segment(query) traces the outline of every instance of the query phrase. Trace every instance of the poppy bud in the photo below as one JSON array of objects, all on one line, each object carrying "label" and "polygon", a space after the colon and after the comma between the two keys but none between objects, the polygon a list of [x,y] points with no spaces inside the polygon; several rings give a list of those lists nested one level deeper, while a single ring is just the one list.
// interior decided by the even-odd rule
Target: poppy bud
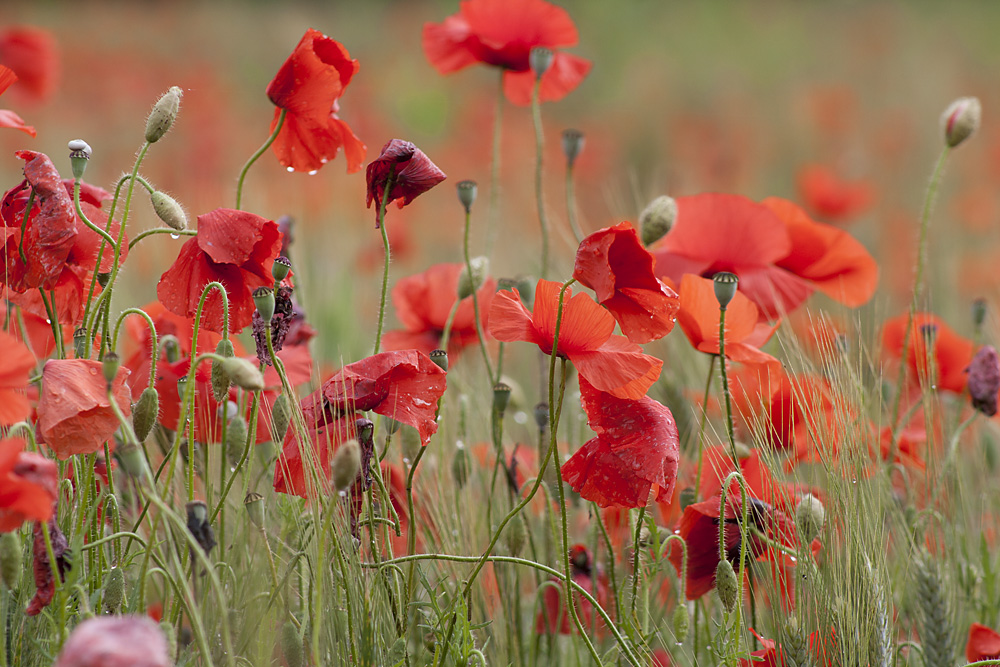
[{"label": "poppy bud", "polygon": [[978,298],[972,302],[972,316],[974,327],[978,330],[984,324],[987,311],[987,305],[986,300],[982,298]]},{"label": "poppy bud", "polygon": [[[478,256],[473,258],[469,261],[469,265],[463,268],[459,276],[457,293],[459,299],[463,299],[473,294],[473,292],[481,287],[489,270],[489,261],[487,257],[483,256]],[[471,266],[471,274],[469,270]]]},{"label": "poppy bud", "polygon": [[735,296],[738,285],[738,276],[729,272],[720,272],[715,274],[713,281],[714,291],[720,307],[723,311]]},{"label": "poppy bud", "polygon": [[682,601],[675,609],[672,616],[673,627],[676,641],[681,642],[686,638],[689,628],[689,612],[687,606]]},{"label": "poppy bud", "polygon": [[0,579],[9,591],[16,588],[21,573],[23,553],[19,536],[16,530],[15,531],[0,534]]},{"label": "poppy bud", "polygon": [[87,349],[89,336],[87,327],[79,327],[75,329],[73,337],[74,341],[74,352],[77,359],[87,358]]},{"label": "poppy bud", "polygon": [[269,440],[255,445],[254,450],[257,459],[263,467],[268,467],[275,461],[277,454],[275,443]]},{"label": "poppy bud", "polygon": [[246,496],[244,500],[244,506],[250,520],[257,528],[262,530],[264,526],[264,499],[263,495],[251,491]]},{"label": "poppy bud", "polygon": [[69,141],[68,148],[70,152],[69,156],[71,160],[72,171],[75,179],[78,180],[82,179],[87,167],[90,158],[92,154],[92,149],[84,140],[78,139]]},{"label": "poppy bud", "polygon": [[[222,401],[228,396],[231,380],[222,363],[213,361],[211,371],[211,384],[213,392],[216,401]],[[215,353],[222,357],[231,358],[235,356],[235,351],[233,343],[227,338],[222,338],[217,345]]]},{"label": "poppy bud", "polygon": [[462,442],[467,438],[468,428],[468,415],[470,407],[470,400],[467,394],[459,394],[459,408],[458,431],[458,437]]},{"label": "poppy bud", "polygon": [[111,272],[101,272],[97,274],[97,279],[98,283],[102,288],[107,287],[110,281],[111,276]]},{"label": "poppy bud", "polygon": [[527,540],[527,529],[522,516],[518,514],[509,522],[504,533],[504,536],[509,553],[516,558],[520,554]]},{"label": "poppy bud", "polygon": [[186,230],[188,219],[186,214],[181,205],[172,197],[161,191],[157,190],[151,194],[150,199],[153,209],[158,218],[169,227],[178,231]]},{"label": "poppy bud", "polygon": [[477,197],[477,182],[470,180],[463,180],[457,184],[457,190],[458,198],[465,210],[467,214],[471,212],[471,208]]},{"label": "poppy bud", "polygon": [[452,477],[459,489],[464,488],[468,478],[469,468],[469,456],[467,451],[462,443],[458,443],[451,467]]},{"label": "poppy bud", "polygon": [[739,585],[736,574],[732,565],[728,560],[720,560],[716,572],[715,582],[717,594],[725,609],[728,613],[732,613],[736,609],[739,593]]},{"label": "poppy bud", "polygon": [[280,644],[281,650],[288,667],[302,667],[306,664],[305,659],[303,640],[294,624],[289,621],[282,626],[280,638]]},{"label": "poppy bud", "polygon": [[567,129],[562,132],[561,138],[562,140],[562,149],[566,158],[568,167],[572,167],[585,146],[585,136],[581,131],[574,129]]},{"label": "poppy bud", "polygon": [[178,339],[169,333],[160,337],[160,344],[165,358],[168,363],[176,363],[180,357],[180,348]]},{"label": "poppy bud", "polygon": [[204,501],[199,500],[186,503],[187,526],[192,535],[207,555],[217,543],[214,535],[214,531],[208,520],[208,508]]},{"label": "poppy bud", "polygon": [[947,146],[953,148],[957,146],[978,130],[981,119],[981,105],[979,99],[975,97],[963,97],[952,102],[941,116],[942,129]]},{"label": "poppy bud", "polygon": [[972,407],[989,417],[994,416],[998,411],[997,399],[1000,388],[1000,358],[995,348],[990,345],[985,345],[976,353],[967,369],[968,376],[967,385],[972,402]]},{"label": "poppy bud", "polygon": [[493,408],[501,417],[505,412],[508,405],[512,390],[510,386],[501,381],[493,386]]},{"label": "poppy bud", "polygon": [[158,100],[148,118],[145,133],[145,140],[149,143],[156,143],[169,130],[177,116],[180,102],[183,93],[180,87],[173,86]]},{"label": "poppy bud", "polygon": [[270,427],[272,439],[277,442],[283,442],[290,423],[291,411],[291,407],[288,399],[285,394],[280,394],[272,407]]},{"label": "poppy bud", "polygon": [[805,544],[809,544],[818,536],[822,529],[825,521],[825,510],[821,501],[811,494],[805,494],[796,506],[796,520],[802,540]]},{"label": "poppy bud", "polygon": [[340,446],[335,452],[330,464],[331,470],[331,480],[336,491],[345,491],[353,485],[358,476],[361,466],[360,446],[356,440],[349,440]]},{"label": "poppy bud", "polygon": [[152,429],[158,417],[159,405],[159,396],[156,387],[146,387],[133,407],[132,415],[133,421],[133,429],[137,439],[141,442],[145,441]]},{"label": "poppy bud", "polygon": [[291,262],[286,256],[279,256],[274,261],[272,265],[272,276],[276,283],[280,283],[289,273],[291,269]]},{"label": "poppy bud", "polygon": [[429,357],[438,367],[447,372],[448,368],[448,356],[446,351],[441,349],[435,349],[430,352]]},{"label": "poppy bud", "polygon": [[122,568],[118,567],[112,567],[108,573],[103,592],[103,600],[105,609],[114,614],[118,612],[124,600],[126,583],[125,577]]},{"label": "poppy bud", "polygon": [[677,218],[678,210],[676,202],[673,198],[666,195],[661,195],[649,203],[641,213],[639,219],[642,241],[644,246],[650,246],[669,232]]},{"label": "poppy bud", "polygon": [[102,360],[102,371],[109,390],[118,372],[120,365],[120,359],[117,354],[110,352],[106,352]]},{"label": "poppy bud", "polygon": [[246,419],[241,415],[236,415],[229,422],[227,426],[225,445],[225,450],[228,460],[235,466],[242,458],[248,435],[248,427]]},{"label": "poppy bud", "polygon": [[159,628],[163,633],[167,646],[167,654],[169,663],[172,665],[177,654],[177,641],[176,630],[173,624],[166,620],[159,622]]},{"label": "poppy bud", "polygon": [[225,359],[220,362],[223,366],[225,371],[235,385],[247,391],[261,391],[265,388],[264,378],[260,370],[251,362],[245,359],[238,357],[231,357]]},{"label": "poppy bud", "polygon": [[265,324],[269,324],[275,312],[275,299],[273,289],[268,287],[258,287],[252,293],[253,299],[258,313]]},{"label": "poppy bud", "polygon": [[534,418],[539,430],[543,431],[548,428],[549,420],[549,408],[548,404],[544,402],[539,402],[534,409]]},{"label": "poppy bud", "polygon": [[541,79],[551,66],[554,58],[554,54],[552,50],[544,47],[533,47],[529,54],[529,65],[531,69],[535,74],[537,80]]},{"label": "poppy bud", "polygon": [[145,469],[143,458],[144,454],[139,447],[131,443],[125,443],[117,448],[115,452],[121,463],[122,467],[127,474],[135,478],[140,478],[144,475]]}]

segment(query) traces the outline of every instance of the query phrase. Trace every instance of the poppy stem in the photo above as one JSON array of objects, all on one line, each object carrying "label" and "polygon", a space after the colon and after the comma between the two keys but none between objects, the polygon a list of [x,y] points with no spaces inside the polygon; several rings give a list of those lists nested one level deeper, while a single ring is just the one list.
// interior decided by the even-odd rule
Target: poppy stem
[{"label": "poppy stem", "polygon": [[725,361],[725,321],[726,307],[720,305],[719,344],[720,372],[722,379],[726,410],[726,419],[727,431],[731,452],[730,452],[735,470],[739,470],[739,461],[735,445],[734,428],[732,415],[731,398],[731,394],[729,386]]},{"label": "poppy stem", "polygon": [[632,621],[636,622],[636,604],[638,593],[638,582],[640,577],[639,564],[639,558],[641,531],[646,509],[645,505],[639,509],[639,513],[637,518],[633,546],[632,581],[632,586],[630,606],[630,616]]},{"label": "poppy stem", "polygon": [[149,236],[161,234],[169,234],[173,237],[186,236],[197,236],[197,230],[191,229],[178,230],[168,227],[158,227],[152,229],[146,230],[134,237],[129,243],[128,248],[130,252],[138,242]]},{"label": "poppy stem", "polygon": [[486,235],[486,254],[489,255],[497,232],[500,228],[500,219],[499,221],[501,187],[500,182],[502,135],[502,125],[504,102],[504,78],[506,70],[499,67],[497,99],[495,110],[490,171],[490,189],[488,219],[489,223]]},{"label": "poppy stem", "polygon": [[[486,345],[485,337],[483,332],[478,297],[478,289],[473,280],[474,271],[472,267],[469,246],[469,241],[471,222],[471,208],[466,208],[463,247],[465,264],[469,279],[472,284],[471,296],[473,305],[475,326],[481,350],[491,387],[499,381],[499,376],[494,375]],[[456,308],[460,300],[456,300]],[[448,317],[453,318],[453,313]]]},{"label": "poppy stem", "polygon": [[56,348],[57,358],[65,358],[65,353],[62,344],[61,332],[60,327],[56,313],[54,302],[50,304],[43,289],[39,287],[39,292],[48,317],[48,322],[52,330]]},{"label": "poppy stem", "polygon": [[390,256],[390,246],[385,221],[385,216],[390,194],[395,182],[395,165],[392,165],[385,184],[379,210],[377,227],[380,229],[384,248],[384,261],[377,329],[373,354],[378,354],[380,350],[382,330],[383,329],[389,270]]},{"label": "poppy stem", "polygon": [[57,559],[54,550],[50,532],[50,521],[40,522],[50,573],[53,579],[54,593],[53,597],[58,611],[57,623],[59,636],[58,648],[61,648],[67,637],[66,631],[67,625],[65,602],[62,596],[62,588],[64,584]]},{"label": "poppy stem", "polygon": [[112,341],[112,352],[116,351],[118,346],[120,328],[125,318],[130,315],[138,315],[146,321],[150,334],[150,355],[149,388],[155,388],[156,370],[158,358],[158,338],[154,322],[150,316],[143,310],[139,308],[128,308],[121,313],[117,318]]},{"label": "poppy stem", "polygon": [[608,567],[609,579],[617,611],[619,600],[619,596],[615,568],[615,563],[614,548],[609,534],[603,520],[600,507],[592,501],[597,525],[605,543],[609,554],[608,561]]},{"label": "poppy stem", "polygon": [[250,157],[241,170],[237,183],[236,198],[235,208],[241,211],[242,194],[245,178],[252,165],[262,156],[275,140],[283,127],[287,112],[285,109],[281,109],[275,128],[269,137],[259,149]]},{"label": "poppy stem", "polygon": [[703,466],[703,456],[704,436],[707,417],[707,408],[714,371],[714,366],[717,356],[713,354],[710,359],[710,365],[705,386],[697,445],[697,470],[694,491],[694,503],[698,502],[699,497]]},{"label": "poppy stem", "polygon": [[540,109],[540,96],[541,77],[538,77],[533,88],[531,105],[536,147],[536,166],[535,183],[537,212],[541,229],[542,240],[540,277],[546,280],[548,272],[549,250],[549,227],[545,209],[543,189],[543,165],[544,139]]},{"label": "poppy stem", "polygon": [[578,212],[575,194],[574,169],[573,163],[567,161],[565,192],[566,190],[566,198],[567,216],[570,227],[578,245],[582,242],[584,236],[578,224],[577,215]]},{"label": "poppy stem", "polygon": [[440,349],[447,351],[449,345],[451,332],[454,319],[461,301],[460,299],[456,298],[447,316],[440,340]]}]

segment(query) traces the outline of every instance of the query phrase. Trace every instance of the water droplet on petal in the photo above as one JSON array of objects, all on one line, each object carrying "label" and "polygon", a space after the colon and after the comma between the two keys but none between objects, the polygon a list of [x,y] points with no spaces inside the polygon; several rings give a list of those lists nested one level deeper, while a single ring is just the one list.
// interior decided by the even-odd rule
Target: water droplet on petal
[{"label": "water droplet on petal", "polygon": [[286,171],[290,173],[294,173],[295,169],[294,168],[290,166],[286,168]]},{"label": "water droplet on petal", "polygon": [[46,318],[45,321],[46,324],[51,324],[51,320],[48,318]]},{"label": "water droplet on petal", "polygon": [[318,170],[310,170],[308,173],[308,175],[314,175],[318,174]]}]

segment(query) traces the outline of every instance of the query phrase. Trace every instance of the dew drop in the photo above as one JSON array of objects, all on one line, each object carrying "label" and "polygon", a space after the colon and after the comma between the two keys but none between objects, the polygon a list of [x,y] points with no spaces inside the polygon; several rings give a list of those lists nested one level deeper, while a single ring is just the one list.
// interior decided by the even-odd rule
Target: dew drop
[{"label": "dew drop", "polygon": [[294,168],[290,166],[286,168],[286,171],[290,173],[294,173],[295,169]]},{"label": "dew drop", "polygon": [[459,534],[457,529],[453,529],[452,531],[452,535],[455,537],[459,536],[457,535]]},{"label": "dew drop", "polygon": [[341,498],[346,498],[347,494],[346,490],[342,490],[338,492],[338,496]]},{"label": "dew drop", "polygon": [[175,233],[171,233],[169,237],[175,240],[176,240],[180,238],[180,235]]},{"label": "dew drop", "polygon": [[410,464],[410,459],[406,457],[404,457],[403,460],[404,465],[409,466]]},{"label": "dew drop", "polygon": [[515,422],[522,425],[527,423],[528,417],[526,413],[522,411],[518,411],[514,416]]},{"label": "dew drop", "polygon": [[46,324],[51,324],[51,320],[48,318],[46,318],[45,321]]},{"label": "dew drop", "polygon": [[312,170],[308,172],[308,175],[314,175],[318,174],[318,170]]}]

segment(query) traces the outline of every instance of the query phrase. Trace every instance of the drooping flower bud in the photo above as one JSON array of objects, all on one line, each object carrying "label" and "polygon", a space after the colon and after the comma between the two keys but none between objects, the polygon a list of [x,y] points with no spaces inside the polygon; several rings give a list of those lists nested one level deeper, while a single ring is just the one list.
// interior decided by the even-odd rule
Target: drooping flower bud
[{"label": "drooping flower bud", "polygon": [[942,115],[941,120],[942,129],[946,145],[952,148],[956,147],[979,129],[981,118],[981,105],[979,99],[975,97],[962,97],[951,103]]},{"label": "drooping flower bud", "polygon": [[336,451],[330,463],[331,471],[331,480],[336,491],[345,491],[353,485],[358,476],[361,466],[361,458],[359,442],[352,439],[342,444]]},{"label": "drooping flower bud", "polygon": [[510,386],[503,382],[499,382],[493,386],[493,407],[499,415],[503,415],[507,409],[512,391]]},{"label": "drooping flower bud", "polygon": [[225,371],[229,376],[235,385],[247,391],[262,391],[265,386],[264,378],[260,370],[251,362],[245,359],[238,357],[227,358],[220,362],[216,359],[216,363],[222,363]]},{"label": "drooping flower bud", "polygon": [[459,276],[457,292],[459,300],[470,296],[481,287],[489,271],[489,259],[484,256],[472,257],[467,266],[463,268]]},{"label": "drooping flower bud", "polygon": [[683,602],[678,604],[673,613],[672,618],[675,640],[682,643],[688,634],[690,620],[688,608]]},{"label": "drooping flower bud", "polygon": [[672,228],[677,217],[678,211],[676,202],[673,198],[666,195],[661,195],[650,202],[639,216],[639,223],[643,245],[648,247],[667,234]]},{"label": "drooping flower bud", "polygon": [[183,92],[181,88],[173,86],[158,100],[148,118],[145,133],[145,140],[149,143],[154,143],[161,139],[173,124],[179,111],[180,102]]},{"label": "drooping flower bud", "polygon": [[248,425],[246,419],[241,415],[238,414],[228,421],[225,443],[224,443],[226,455],[231,464],[236,465],[242,459],[248,436]]},{"label": "drooping flower bud", "polygon": [[305,653],[303,640],[298,630],[289,620],[281,627],[280,643],[281,651],[285,661],[289,667],[303,667],[305,664]]},{"label": "drooping flower bud", "polygon": [[171,196],[161,191],[157,190],[150,195],[150,199],[154,212],[161,221],[169,227],[178,231],[186,230],[189,219],[182,206]]},{"label": "drooping flower bud", "polygon": [[71,162],[72,172],[76,180],[82,179],[87,167],[90,158],[92,154],[92,150],[89,144],[81,139],[75,139],[68,142],[69,155]]},{"label": "drooping flower bud", "polygon": [[275,308],[275,300],[273,288],[261,286],[253,290],[252,296],[258,313],[265,324],[269,324],[274,314]]},{"label": "drooping flower bud", "polygon": [[118,372],[120,365],[120,359],[116,353],[110,352],[106,352],[102,360],[102,371],[109,390]]},{"label": "drooping flower bud", "polygon": [[264,499],[263,495],[251,491],[246,496],[244,500],[244,507],[251,522],[259,529],[263,529],[264,525]]},{"label": "drooping flower bud", "polygon": [[732,565],[728,560],[720,560],[717,567],[715,580],[716,590],[719,598],[728,613],[732,613],[736,608],[739,596],[739,585],[736,574]]},{"label": "drooping flower bud", "polygon": [[819,535],[825,522],[825,510],[821,501],[811,494],[805,494],[796,506],[796,521],[802,541],[808,545]]},{"label": "drooping flower bud", "polygon": [[469,463],[469,455],[463,444],[460,441],[457,445],[455,454],[453,458],[451,467],[452,477],[459,489],[464,488],[468,478],[470,464]]},{"label": "drooping flower bud", "polygon": [[0,580],[8,590],[12,590],[16,587],[21,574],[23,554],[21,542],[17,530],[0,534]]},{"label": "drooping flower bud", "polygon": [[119,610],[124,600],[126,583],[124,572],[121,567],[112,567],[108,572],[103,592],[103,601],[105,609],[115,615]]},{"label": "drooping flower bud", "polygon": [[280,394],[272,407],[272,411],[270,427],[271,429],[271,436],[274,441],[279,443],[283,442],[289,426],[291,415],[291,406],[289,400],[285,394]]},{"label": "drooping flower bud", "polygon": [[[211,384],[215,401],[223,401],[228,395],[231,384],[231,380],[222,363],[213,360],[211,371]],[[235,351],[234,346],[231,340],[227,338],[223,338],[218,342],[215,352],[218,355],[227,358],[231,358],[235,356]]]},{"label": "drooping flower bud", "polygon": [[130,443],[126,443],[116,448],[116,454],[121,462],[122,467],[128,475],[134,478],[141,478],[145,472],[144,452],[137,445]]},{"label": "drooping flower bud", "polygon": [[291,269],[291,262],[286,256],[279,256],[274,261],[272,265],[272,276],[277,284],[286,278]]},{"label": "drooping flower bud", "polygon": [[574,129],[567,129],[562,132],[561,139],[562,149],[567,161],[567,166],[571,168],[582,151],[585,145],[585,135],[580,130]]},{"label": "drooping flower bud", "polygon": [[724,310],[735,296],[738,285],[738,278],[735,274],[728,272],[720,272],[715,274],[713,281],[714,291],[719,304],[720,308]]},{"label": "drooping flower bud", "polygon": [[146,387],[133,407],[132,413],[134,433],[140,442],[145,441],[157,420],[159,408],[159,397],[158,392],[155,387]]},{"label": "drooping flower bud", "polygon": [[535,74],[537,80],[541,79],[551,66],[554,58],[554,54],[552,50],[544,47],[536,47],[532,48],[529,54],[529,65],[531,69]]},{"label": "drooping flower bud", "polygon": [[429,357],[438,367],[447,372],[449,364],[448,363],[448,355],[446,351],[441,349],[435,349],[430,352]]},{"label": "drooping flower bud", "polygon": [[457,184],[457,195],[467,214],[471,212],[471,208],[475,201],[477,196],[477,182],[470,180],[463,180]]},{"label": "drooping flower bud", "polygon": [[527,530],[522,516],[518,514],[509,522],[504,533],[507,548],[511,556],[517,557],[521,552],[527,540]]},{"label": "drooping flower bud", "polygon": [[994,416],[998,410],[997,398],[1000,391],[1000,358],[995,348],[990,345],[985,345],[976,353],[967,369],[968,375],[967,385],[973,408],[990,417]]}]

